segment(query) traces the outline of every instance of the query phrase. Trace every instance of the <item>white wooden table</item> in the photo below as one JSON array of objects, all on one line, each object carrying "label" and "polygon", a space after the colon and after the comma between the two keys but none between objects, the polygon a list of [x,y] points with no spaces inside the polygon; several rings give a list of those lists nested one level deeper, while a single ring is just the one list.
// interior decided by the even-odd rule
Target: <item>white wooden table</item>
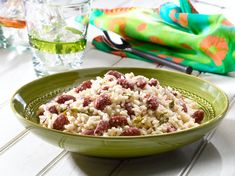
[{"label": "white wooden table", "polygon": [[[210,81],[224,90],[230,99],[230,106],[225,118],[217,129],[200,140],[177,150],[163,154],[140,158],[130,159],[110,159],[89,157],[65,151],[42,140],[23,127],[17,120],[10,108],[10,98],[14,91],[26,83],[36,79],[31,61],[31,53],[28,51],[21,54],[8,50],[0,49],[0,175],[9,176],[19,175],[26,176],[41,175],[60,176],[91,175],[112,176],[133,175],[137,176],[148,175],[166,175],[173,176],[177,175],[206,176],[231,176],[235,175],[235,142],[234,138],[235,134],[235,75],[234,73],[229,76],[224,76],[206,73],[202,73],[197,76]],[[122,58],[98,51],[89,44],[84,60],[83,68],[91,67],[116,66],[131,66],[151,68],[156,68],[157,66],[153,64],[132,59],[126,58]],[[200,12],[209,13],[224,13],[233,23],[233,2],[228,0],[221,1],[217,0],[194,0],[194,4]],[[143,0],[120,0],[116,1],[102,0],[97,0],[93,3],[93,7],[111,8],[115,7],[134,6],[144,6],[149,7],[158,6],[159,1]],[[100,34],[100,31],[92,26],[90,26],[88,38],[90,42],[94,36]],[[168,69],[165,66],[160,69]]]}]

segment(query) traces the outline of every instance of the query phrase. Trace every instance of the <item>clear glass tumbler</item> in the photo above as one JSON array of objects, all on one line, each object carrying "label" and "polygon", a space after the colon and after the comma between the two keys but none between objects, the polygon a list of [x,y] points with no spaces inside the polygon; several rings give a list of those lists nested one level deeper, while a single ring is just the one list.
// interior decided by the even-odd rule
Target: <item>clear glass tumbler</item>
[{"label": "clear glass tumbler", "polygon": [[55,73],[69,70],[79,68],[83,61],[83,57],[84,51],[86,44],[86,37],[89,20],[90,4],[90,0],[56,0],[58,1],[50,0],[25,0],[25,16],[27,24],[28,33],[29,39],[29,43],[31,47],[33,54],[33,63],[37,76],[43,76]]},{"label": "clear glass tumbler", "polygon": [[24,17],[23,0],[0,0],[0,48],[13,48],[15,49],[22,48],[23,50],[27,48],[28,44],[27,38],[26,23],[24,19]]}]

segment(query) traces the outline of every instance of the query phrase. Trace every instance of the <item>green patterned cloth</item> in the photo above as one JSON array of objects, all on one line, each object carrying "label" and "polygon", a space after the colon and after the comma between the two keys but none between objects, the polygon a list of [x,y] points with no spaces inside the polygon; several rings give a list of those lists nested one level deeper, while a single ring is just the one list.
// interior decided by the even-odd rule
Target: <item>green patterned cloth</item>
[{"label": "green patterned cloth", "polygon": [[[192,66],[194,69],[207,72],[212,72],[221,74],[225,74],[235,70],[235,27],[222,15],[212,15],[198,14],[188,0],[180,0],[180,7],[172,3],[168,3],[164,4],[158,8],[134,8],[98,9],[93,9],[90,18],[90,23],[101,29],[112,31],[119,34],[129,41],[134,48],[142,50],[156,56],[170,60],[180,64]],[[101,36],[97,36],[93,41],[93,45],[98,49],[124,57],[127,57],[144,60],[146,60],[127,52],[115,51],[104,43]]]}]

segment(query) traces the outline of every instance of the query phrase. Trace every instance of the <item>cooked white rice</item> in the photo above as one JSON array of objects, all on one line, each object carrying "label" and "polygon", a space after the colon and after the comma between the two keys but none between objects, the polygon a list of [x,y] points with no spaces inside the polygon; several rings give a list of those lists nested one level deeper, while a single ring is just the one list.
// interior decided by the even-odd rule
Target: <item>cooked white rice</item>
[{"label": "cooked white rice", "polygon": [[[181,93],[169,87],[162,87],[157,80],[152,78],[150,79],[140,75],[136,76],[132,73],[122,74],[118,73],[119,76],[115,76],[117,71],[112,71],[105,74],[104,77],[98,77],[94,80],[90,80],[90,86],[85,84],[66,92],[47,103],[40,106],[39,109],[40,114],[39,116],[41,125],[48,128],[52,128],[66,132],[87,135],[105,136],[136,135],[140,135],[159,134],[179,131],[193,127],[197,127],[202,119],[198,120],[197,115],[199,111],[202,111],[200,117],[203,118],[203,111],[198,108],[197,103],[181,95]],[[121,78],[126,82],[122,84]],[[68,95],[71,95],[69,97],[62,99]],[[72,95],[75,99],[71,98]]]}]

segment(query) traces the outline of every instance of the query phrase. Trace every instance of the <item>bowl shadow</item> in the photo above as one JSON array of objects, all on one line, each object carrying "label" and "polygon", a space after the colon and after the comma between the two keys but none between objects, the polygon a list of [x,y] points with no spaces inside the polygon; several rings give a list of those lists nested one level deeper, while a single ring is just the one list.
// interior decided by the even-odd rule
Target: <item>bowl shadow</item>
[{"label": "bowl shadow", "polygon": [[[133,175],[137,176],[148,175],[179,175],[191,161],[194,155],[198,148],[202,143],[203,139],[202,139],[186,146],[173,151],[155,155],[135,158],[121,159],[116,159],[93,157],[87,156],[75,153],[71,153],[71,157],[77,169],[81,170],[87,175],[94,175],[94,168],[96,175],[119,175],[126,176]],[[207,148],[210,152],[210,155],[203,160],[204,164],[212,163],[216,162],[216,166],[221,166],[216,168],[218,174],[221,169],[222,161],[219,153],[215,146],[211,143],[208,143]],[[106,169],[106,172],[104,173],[103,169]]]}]

